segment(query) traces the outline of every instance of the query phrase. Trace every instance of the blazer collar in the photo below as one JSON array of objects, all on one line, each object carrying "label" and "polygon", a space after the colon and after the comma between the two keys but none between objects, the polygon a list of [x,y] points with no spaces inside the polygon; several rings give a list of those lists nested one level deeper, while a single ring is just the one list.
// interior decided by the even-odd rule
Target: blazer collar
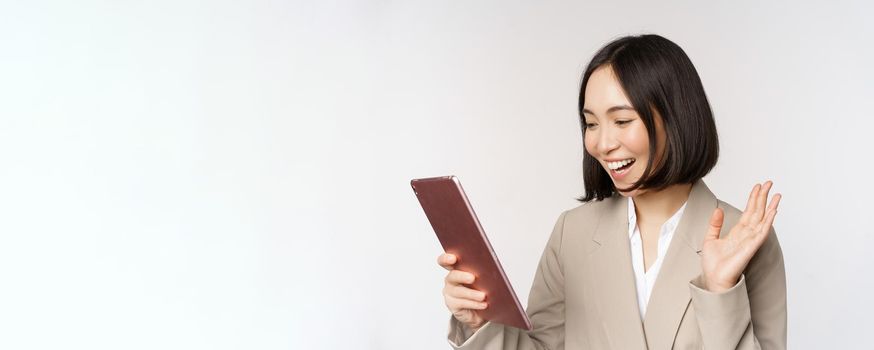
[{"label": "blazer collar", "polygon": [[678,224],[655,285],[648,304],[644,320],[640,319],[628,237],[627,199],[617,193],[605,200],[605,207],[592,239],[599,246],[590,257],[593,280],[599,301],[600,315],[612,343],[616,348],[670,349],[682,318],[691,300],[688,282],[700,274],[699,254],[710,216],[719,203],[702,179],[693,184],[683,215]]}]

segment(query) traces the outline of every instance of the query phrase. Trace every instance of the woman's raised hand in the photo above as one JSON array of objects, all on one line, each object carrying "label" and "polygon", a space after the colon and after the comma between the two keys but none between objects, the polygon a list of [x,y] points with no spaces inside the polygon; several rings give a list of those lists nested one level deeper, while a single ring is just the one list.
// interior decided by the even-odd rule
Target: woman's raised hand
[{"label": "woman's raised hand", "polygon": [[475,310],[484,310],[487,306],[485,300],[485,293],[467,287],[461,284],[472,284],[476,276],[468,272],[452,269],[457,260],[455,255],[443,253],[438,258],[438,264],[449,271],[445,279],[445,285],[443,289],[443,293],[446,305],[456,319],[470,328],[474,331],[478,329],[486,322]]},{"label": "woman's raised hand", "polygon": [[704,276],[705,288],[713,292],[721,292],[727,290],[736,285],[743,271],[753,256],[766,240],[777,212],[777,208],[782,195],[778,193],[772,197],[770,204],[766,206],[769,192],[772,186],[772,181],[767,181],[764,185],[756,184],[751,191],[747,205],[737,224],[731,229],[726,237],[718,238],[724,219],[724,214],[721,208],[717,208],[713,213],[710,220],[710,228],[703,241],[701,265]]}]

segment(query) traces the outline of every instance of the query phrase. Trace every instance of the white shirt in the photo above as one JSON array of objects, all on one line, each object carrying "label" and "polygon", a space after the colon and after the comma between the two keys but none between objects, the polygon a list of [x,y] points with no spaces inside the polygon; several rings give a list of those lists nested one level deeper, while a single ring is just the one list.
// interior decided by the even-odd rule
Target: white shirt
[{"label": "white shirt", "polygon": [[641,320],[643,320],[645,315],[647,305],[658,274],[674,233],[686,206],[686,202],[680,207],[674,215],[667,220],[662,226],[660,230],[658,242],[657,257],[649,269],[644,272],[644,264],[643,249],[640,231],[637,225],[637,221],[634,203],[631,197],[628,197],[628,214],[629,228],[628,228],[632,261],[637,291],[638,303]]}]

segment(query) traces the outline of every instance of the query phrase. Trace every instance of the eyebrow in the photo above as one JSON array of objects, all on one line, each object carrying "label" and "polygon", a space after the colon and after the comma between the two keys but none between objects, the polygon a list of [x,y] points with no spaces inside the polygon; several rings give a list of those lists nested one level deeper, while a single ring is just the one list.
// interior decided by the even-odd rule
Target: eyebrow
[{"label": "eyebrow", "polygon": [[[620,110],[628,110],[635,111],[633,107],[626,105],[618,105],[616,106],[611,107],[607,110],[607,114]],[[583,111],[584,114],[588,114],[595,115],[592,111],[589,110],[584,108]]]}]

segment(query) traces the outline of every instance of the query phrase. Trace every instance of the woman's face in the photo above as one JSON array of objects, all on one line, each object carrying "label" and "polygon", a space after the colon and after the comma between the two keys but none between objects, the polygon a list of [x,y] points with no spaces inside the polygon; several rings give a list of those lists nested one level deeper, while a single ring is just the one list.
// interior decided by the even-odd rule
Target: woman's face
[{"label": "woman's face", "polygon": [[[594,71],[588,80],[585,92],[584,118],[587,125],[585,132],[585,149],[607,171],[620,194],[627,197],[635,197],[647,191],[638,189],[630,192],[622,192],[622,189],[629,187],[641,177],[649,159],[649,141],[646,128],[642,120],[631,104],[610,66],[602,66]],[[658,151],[657,155],[663,155],[665,144],[665,134],[660,116],[656,112],[655,119]],[[661,159],[656,159],[654,165],[658,165]]]}]

